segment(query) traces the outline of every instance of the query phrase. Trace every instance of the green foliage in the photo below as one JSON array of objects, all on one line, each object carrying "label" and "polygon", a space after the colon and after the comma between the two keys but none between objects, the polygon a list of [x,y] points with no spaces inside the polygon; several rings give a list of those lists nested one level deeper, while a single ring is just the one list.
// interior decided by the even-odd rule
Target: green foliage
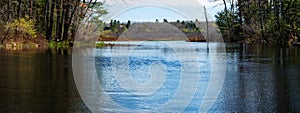
[{"label": "green foliage", "polygon": [[101,26],[103,23],[103,21],[99,18],[102,16],[106,14],[108,14],[108,13],[103,6],[103,3],[99,2],[95,3],[93,6],[89,7],[93,9],[92,10],[91,12],[93,12],[89,15],[91,15],[91,20],[89,21],[100,24]]},{"label": "green foliage", "polygon": [[14,21],[7,24],[6,23],[6,27],[5,25],[6,29],[8,29],[16,31],[19,33],[23,34],[28,35],[33,38],[36,38],[37,37],[37,33],[35,27],[35,20],[31,19],[30,19],[27,17],[24,18],[16,19]]},{"label": "green foliage", "polygon": [[198,27],[193,30],[196,32],[202,33],[206,32],[205,29],[201,28],[198,28]]},{"label": "green foliage", "polygon": [[[231,33],[239,31],[238,30],[237,28],[236,30],[238,31],[234,31],[235,29],[231,29],[231,27],[233,28],[238,26],[233,26],[235,25],[234,20],[236,20],[232,17],[234,17],[233,14],[232,14],[229,12],[227,12],[227,16],[225,11],[224,11],[217,13],[217,15],[215,15],[216,20],[216,24],[219,26],[219,30],[220,29],[223,36],[223,37],[227,38],[230,37]],[[229,24],[230,26],[227,25]]]},{"label": "green foliage", "polygon": [[231,6],[234,6],[234,8],[224,9],[224,11],[220,12],[216,15],[216,22],[218,25],[224,38],[233,41],[241,41],[250,40],[254,42],[278,42],[287,43],[291,40],[295,41],[300,35],[299,26],[300,26],[299,22],[300,14],[299,16],[300,6],[300,0],[287,0],[265,1],[261,0],[253,1],[244,0],[240,0]]},{"label": "green foliage", "polygon": [[61,48],[65,48],[69,47],[70,43],[69,41],[64,41],[58,42],[54,41],[50,41],[49,43],[48,41],[48,46],[51,48],[55,48],[56,47]]},{"label": "green foliage", "polygon": [[102,40],[101,42],[97,42],[96,44],[96,48],[101,48],[105,46],[105,44]]}]

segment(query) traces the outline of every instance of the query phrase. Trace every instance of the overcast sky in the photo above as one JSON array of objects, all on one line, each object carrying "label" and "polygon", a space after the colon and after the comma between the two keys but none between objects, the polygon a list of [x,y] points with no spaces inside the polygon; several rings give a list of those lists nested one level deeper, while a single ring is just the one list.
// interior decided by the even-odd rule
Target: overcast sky
[{"label": "overcast sky", "polygon": [[106,7],[109,13],[108,15],[104,17],[105,20],[109,20],[113,19],[120,20],[123,22],[128,20],[135,21],[155,21],[155,19],[159,19],[161,22],[164,18],[171,21],[182,20],[193,20],[198,19],[199,21],[203,21],[205,20],[204,11],[204,7],[202,6],[206,6],[208,15],[209,15],[209,20],[214,20],[214,15],[218,12],[225,8],[224,7],[224,6],[219,4],[222,4],[222,1],[214,2],[208,2],[212,0],[122,0],[107,0],[106,3]]}]

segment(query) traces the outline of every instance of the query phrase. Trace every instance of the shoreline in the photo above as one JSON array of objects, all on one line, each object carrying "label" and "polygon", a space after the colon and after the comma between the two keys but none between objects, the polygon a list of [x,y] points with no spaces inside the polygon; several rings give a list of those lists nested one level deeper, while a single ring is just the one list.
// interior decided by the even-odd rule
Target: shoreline
[{"label": "shoreline", "polygon": [[[39,43],[26,40],[21,40],[23,41],[8,41],[4,44],[0,44],[0,49],[15,50],[38,49],[57,48],[71,48],[75,46],[74,42],[66,41],[59,42],[51,41],[52,42],[44,41],[45,42],[39,41]],[[125,42],[138,42],[136,43],[147,41],[154,41],[152,42],[159,41],[181,41],[195,43],[203,43],[207,41],[199,41],[181,40],[113,40],[115,41],[109,40],[105,40],[107,41],[99,41],[95,42],[95,46],[94,44],[87,44],[77,43],[77,46],[80,47],[84,47],[86,46],[100,48],[104,47],[121,46],[134,46],[134,44],[129,44]],[[263,45],[267,44],[272,45],[280,45],[290,47],[299,47],[300,43],[298,42],[296,42],[291,45],[287,45],[279,43],[247,43],[244,41],[241,41],[237,42],[225,42],[223,43],[230,44],[235,44],[233,43],[240,44],[258,44]],[[219,41],[212,41],[209,43],[217,42],[221,42]],[[120,43],[120,42],[124,42],[125,43]]]}]

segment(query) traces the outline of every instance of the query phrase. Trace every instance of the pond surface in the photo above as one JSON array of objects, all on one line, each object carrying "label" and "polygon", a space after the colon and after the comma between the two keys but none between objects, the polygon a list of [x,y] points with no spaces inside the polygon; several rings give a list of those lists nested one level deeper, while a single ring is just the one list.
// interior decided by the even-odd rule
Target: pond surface
[{"label": "pond surface", "polygon": [[[54,49],[32,50],[13,51],[7,50],[0,50],[0,98],[0,112],[91,112],[88,107],[95,111],[115,112],[144,111],[197,112],[207,111],[210,112],[300,112],[300,48],[291,47],[293,48],[261,45],[229,44],[224,45],[217,43],[210,43],[210,52],[207,52],[207,43],[171,42],[143,42],[134,44],[139,46],[121,46],[107,47],[100,49],[94,49],[94,62],[97,75],[96,76],[100,82],[101,94],[95,96],[103,97],[96,111],[90,106],[86,106],[80,96],[80,92],[78,92],[75,83],[72,66],[72,49]],[[89,85],[94,84],[92,81]]]},{"label": "pond surface", "polygon": [[83,102],[80,97],[76,88],[72,74],[71,59],[71,50],[53,49],[44,49],[42,50],[19,50],[15,51],[7,50],[0,50],[0,111],[4,113],[12,113],[16,112],[21,113],[41,113],[72,112],[84,112],[88,110]]}]

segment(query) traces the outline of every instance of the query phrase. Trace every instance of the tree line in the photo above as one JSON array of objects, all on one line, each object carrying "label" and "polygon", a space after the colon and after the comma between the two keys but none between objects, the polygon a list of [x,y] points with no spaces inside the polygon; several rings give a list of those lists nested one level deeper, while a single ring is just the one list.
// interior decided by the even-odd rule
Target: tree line
[{"label": "tree line", "polygon": [[[6,33],[6,35],[1,37],[0,39],[3,43],[4,40],[17,38],[24,37],[28,37],[32,38],[36,37],[42,37],[49,41],[73,41],[75,37],[76,32],[83,19],[86,19],[86,17],[90,17],[89,21],[90,20],[96,21],[101,16],[107,13],[103,7],[103,3],[96,0],[0,0],[0,25],[2,32]],[[95,14],[97,16],[91,16]]]},{"label": "tree line", "polygon": [[[121,22],[118,20],[110,20],[110,22],[108,23],[104,23],[102,29],[103,27],[103,29],[99,38],[100,41],[116,41],[122,34],[127,32],[128,30],[133,31],[131,30],[139,29],[139,35],[150,33],[148,34],[159,32],[150,28],[149,25],[157,25],[159,24],[164,25],[161,23],[167,23],[175,27],[187,36],[188,40],[186,41],[194,41],[201,42],[205,41],[205,39],[202,33],[206,32],[205,31],[202,27],[201,29],[200,26],[197,26],[196,23],[202,23],[204,22],[199,22],[197,18],[195,21],[188,21],[184,20],[180,21],[181,20],[173,21],[169,21],[166,19],[164,19],[160,22],[157,18],[155,21],[151,22],[145,22],[147,23],[141,22],[137,22],[129,20],[126,22]],[[163,37],[162,40],[171,40],[172,37]],[[136,26],[131,29],[129,28],[132,26]],[[146,26],[144,27],[139,27],[141,26]],[[178,40],[179,38],[175,39]],[[142,37],[141,38],[143,41]]]},{"label": "tree line", "polygon": [[[103,3],[96,0],[0,0],[0,32],[4,33],[0,37],[0,43],[2,43],[6,40],[23,37],[28,38],[28,37],[32,38],[41,37],[48,41],[70,41],[74,40],[78,27],[84,19],[88,17],[87,21],[93,21],[100,24],[104,24],[99,17],[107,13],[103,7]],[[300,34],[300,0],[222,0],[225,6],[224,10],[216,15],[216,22],[219,26],[224,37],[227,42],[235,42],[240,41],[248,43],[270,43],[274,42],[289,43],[297,41]],[[115,26],[119,21],[111,21],[112,31],[116,31]],[[163,20],[164,22],[168,22],[167,20]],[[191,24],[192,28],[195,25]]]},{"label": "tree line", "polygon": [[215,17],[216,17],[216,22],[220,28],[224,38],[229,42],[243,41],[247,43],[277,43],[277,42],[285,44],[289,44],[298,40],[298,38],[300,35],[300,0],[223,0],[225,7],[223,11],[218,13]]}]

